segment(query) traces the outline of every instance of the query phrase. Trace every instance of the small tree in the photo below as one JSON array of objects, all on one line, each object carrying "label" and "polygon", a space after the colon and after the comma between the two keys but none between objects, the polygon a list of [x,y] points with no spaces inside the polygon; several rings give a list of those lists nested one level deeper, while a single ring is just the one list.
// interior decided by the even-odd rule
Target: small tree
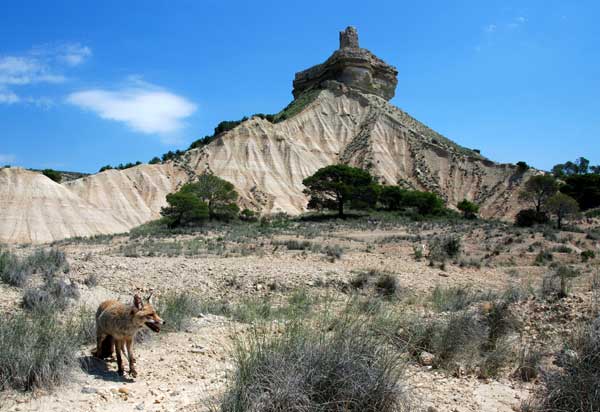
[{"label": "small tree", "polygon": [[520,161],[516,163],[517,168],[517,172],[521,174],[525,173],[530,167],[527,163],[523,161]]},{"label": "small tree", "polygon": [[320,169],[312,175],[303,180],[303,184],[307,187],[303,192],[310,197],[308,207],[312,209],[319,209],[321,208],[337,210],[340,218],[344,218],[344,206],[352,201],[354,207],[363,208],[372,207],[376,201],[376,191],[372,176],[367,171],[349,166],[345,165],[330,165]]},{"label": "small tree", "polygon": [[547,202],[547,207],[550,212],[556,216],[557,220],[557,226],[560,230],[562,226],[562,220],[567,217],[579,211],[579,207],[577,201],[570,196],[559,192],[550,197]]},{"label": "small tree", "polygon": [[479,206],[476,204],[466,199],[463,200],[457,204],[457,208],[461,211],[463,212],[463,214],[464,218],[469,219],[475,219],[477,216],[478,211],[479,213]]},{"label": "small tree", "polygon": [[169,206],[161,208],[161,215],[166,219],[169,226],[174,227],[189,224],[196,224],[201,222],[209,216],[207,204],[201,200],[186,188],[185,184],[180,191],[167,195],[166,199]]},{"label": "small tree", "polygon": [[50,179],[58,183],[60,183],[62,179],[62,175],[59,172],[52,169],[44,169],[41,173]]},{"label": "small tree", "polygon": [[158,157],[156,156],[152,158],[149,162],[149,164],[157,164],[161,163],[161,159]]},{"label": "small tree", "polygon": [[523,189],[518,196],[523,200],[530,201],[538,214],[542,212],[546,202],[549,198],[557,192],[558,188],[558,184],[555,178],[550,175],[537,175],[531,177],[525,184]]},{"label": "small tree", "polygon": [[207,204],[208,209],[209,219],[229,220],[235,217],[238,213],[239,209],[236,203],[238,195],[233,185],[229,182],[211,174],[204,174],[199,176],[197,181],[184,186],[186,190],[196,195],[199,199]]}]

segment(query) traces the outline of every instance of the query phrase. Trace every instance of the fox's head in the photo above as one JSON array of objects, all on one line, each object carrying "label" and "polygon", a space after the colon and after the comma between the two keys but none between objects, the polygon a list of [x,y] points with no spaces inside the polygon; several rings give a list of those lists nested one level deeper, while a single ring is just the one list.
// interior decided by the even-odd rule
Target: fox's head
[{"label": "fox's head", "polygon": [[138,294],[134,295],[133,315],[134,321],[141,329],[144,325],[156,333],[160,332],[160,326],[165,323],[158,315],[155,309],[150,302],[152,294],[144,299],[142,299]]}]

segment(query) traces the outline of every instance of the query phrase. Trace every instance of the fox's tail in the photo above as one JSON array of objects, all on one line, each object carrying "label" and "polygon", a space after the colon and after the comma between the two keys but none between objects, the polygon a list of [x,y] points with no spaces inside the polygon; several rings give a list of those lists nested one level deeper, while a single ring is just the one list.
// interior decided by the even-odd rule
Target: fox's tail
[{"label": "fox's tail", "polygon": [[92,351],[92,355],[98,358],[102,359],[106,359],[112,357],[114,348],[114,339],[111,335],[107,335],[102,341],[99,347],[93,350]]}]

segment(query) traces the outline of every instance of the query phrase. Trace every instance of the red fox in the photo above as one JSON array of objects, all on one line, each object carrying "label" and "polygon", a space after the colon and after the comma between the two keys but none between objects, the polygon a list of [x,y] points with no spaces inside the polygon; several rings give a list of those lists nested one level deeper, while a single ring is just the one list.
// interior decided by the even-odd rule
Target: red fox
[{"label": "red fox", "polygon": [[[129,362],[129,372],[132,377],[137,377],[137,372],[135,368],[135,357],[133,353],[133,343],[136,333],[145,326],[155,332],[160,332],[160,326],[165,323],[159,316],[150,302],[152,294],[143,300],[139,295],[134,295],[133,305],[129,306],[115,300],[108,300],[101,303],[96,312],[96,324],[97,344],[96,349],[92,351],[93,355],[101,359],[109,358],[116,352],[119,375],[124,375],[122,356],[126,354]],[[124,352],[127,347],[127,354]]]}]

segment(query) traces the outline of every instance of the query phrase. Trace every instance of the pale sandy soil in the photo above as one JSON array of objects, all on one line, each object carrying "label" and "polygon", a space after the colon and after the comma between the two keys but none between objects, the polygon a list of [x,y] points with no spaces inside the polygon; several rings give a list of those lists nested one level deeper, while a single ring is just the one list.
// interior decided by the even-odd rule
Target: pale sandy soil
[{"label": "pale sandy soil", "polygon": [[[422,243],[410,240],[382,241],[385,237],[407,235],[406,229],[379,231],[357,230],[335,231],[308,241],[343,246],[342,259],[331,261],[321,252],[288,250],[282,246],[274,247],[268,239],[255,239],[256,252],[243,257],[235,253],[213,254],[207,253],[192,257],[124,257],[118,248],[128,240],[118,237],[108,244],[64,244],[58,246],[67,253],[71,269],[68,276],[79,285],[81,296],[77,303],[94,309],[103,299],[114,298],[128,300],[135,291],[155,290],[159,295],[170,290],[190,292],[199,298],[222,299],[231,303],[249,297],[283,297],[300,288],[341,300],[347,299],[350,281],[358,270],[378,269],[395,274],[403,290],[423,301],[436,285],[469,285],[481,290],[504,290],[508,285],[537,284],[548,268],[531,265],[539,249],[528,251],[528,247],[541,237],[525,235],[525,242],[511,243],[482,267],[461,267],[450,262],[443,270],[429,265],[427,259],[415,260],[412,247]],[[183,332],[159,334],[136,346],[139,376],[135,379],[119,378],[114,362],[105,363],[89,358],[91,346],[82,348],[81,358],[89,367],[75,371],[70,382],[47,392],[39,391],[33,394],[8,391],[0,393],[0,411],[206,411],[217,396],[224,391],[233,371],[231,351],[232,334],[243,334],[246,326],[222,317],[208,314],[191,320],[191,325]],[[516,410],[537,383],[527,384],[506,377],[495,380],[483,380],[470,376],[457,377],[414,364],[408,364],[405,384],[412,389],[417,411],[507,412]],[[580,265],[584,274],[576,286],[577,296],[561,304],[561,311],[553,312],[539,302],[533,301],[522,304],[522,313],[534,313],[525,328],[535,337],[540,328],[569,319],[576,321],[578,317],[567,314],[584,313],[591,301],[590,276],[597,264]],[[480,257],[489,252],[485,242],[507,245],[504,240],[475,231],[464,242],[464,257]],[[17,310],[22,290],[0,284],[0,310]],[[578,254],[555,254],[555,260],[578,262]],[[592,242],[573,244],[585,236],[578,234],[571,242],[573,247],[596,247]],[[90,288],[84,285],[85,278],[93,274],[98,278],[98,285]],[[567,335],[568,329],[554,328]],[[277,236],[278,241],[291,237]]]}]

